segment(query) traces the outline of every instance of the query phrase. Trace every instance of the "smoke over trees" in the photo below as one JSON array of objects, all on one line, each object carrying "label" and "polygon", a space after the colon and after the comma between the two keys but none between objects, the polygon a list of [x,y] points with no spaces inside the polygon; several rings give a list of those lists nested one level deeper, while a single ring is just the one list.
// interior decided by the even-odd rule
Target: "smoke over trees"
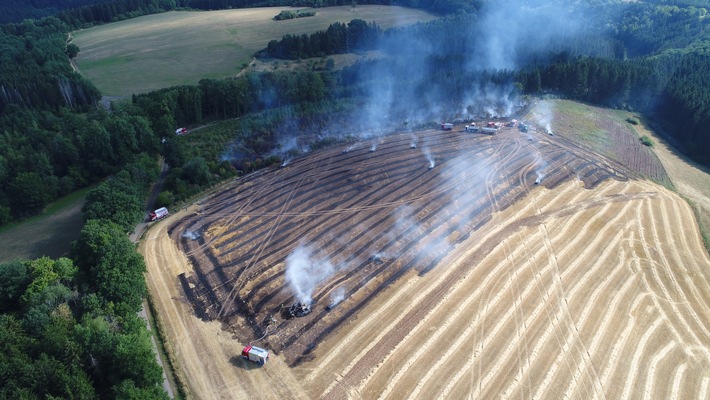
[{"label": "smoke over trees", "polygon": [[[703,146],[702,111],[689,118],[697,107],[690,104],[708,104],[702,100],[702,71],[693,79],[669,79],[681,65],[687,62],[705,69],[695,55],[627,58],[629,54],[647,51],[633,47],[639,40],[631,37],[647,37],[642,26],[633,29],[631,14],[636,9],[654,9],[652,5],[609,3],[602,5],[561,2],[487,2],[478,13],[453,15],[425,24],[388,30],[377,35],[376,46],[386,57],[361,61],[340,71],[254,74],[237,79],[201,81],[196,103],[179,94],[186,102],[173,102],[167,92],[189,90],[178,88],[137,97],[134,102],[144,110],[166,98],[176,120],[191,123],[204,119],[237,117],[251,112],[288,108],[289,118],[279,120],[281,124],[299,126],[294,131],[312,132],[334,120],[326,114],[350,110],[351,116],[347,125],[354,131],[383,132],[405,125],[409,127],[443,118],[471,118],[482,115],[508,115],[521,104],[519,95],[546,92],[615,107],[627,107],[661,116],[663,124],[686,144],[688,151],[700,160]],[[323,44],[347,34],[348,28],[340,23],[320,33],[316,42],[305,36],[286,38],[276,46],[280,52],[298,57],[329,51]],[[700,22],[703,10],[677,10],[664,8],[664,12],[648,12],[649,17],[672,15],[662,23],[646,23],[678,31],[692,17]],[[671,45],[657,38],[653,48],[662,49]],[[267,132],[280,131],[271,122],[263,121]],[[665,110],[683,108],[684,112],[659,114],[660,106]],[[679,130],[678,115],[685,115],[682,125],[689,129]],[[312,46],[304,46],[307,38]]]},{"label": "smoke over trees", "polygon": [[[335,24],[326,31],[308,37],[308,47],[303,36],[280,42],[277,51],[298,57],[376,47],[384,57],[362,61],[338,71],[278,72],[256,73],[225,80],[205,79],[196,86],[182,86],[133,97],[131,105],[118,106],[110,117],[95,112],[80,118],[59,109],[89,110],[100,96],[94,87],[71,71],[67,60],[66,25],[54,18],[1,27],[0,40],[8,45],[0,71],[0,107],[6,134],[0,141],[0,222],[31,213],[53,198],[121,169],[137,152],[157,153],[161,137],[170,137],[175,127],[256,114],[208,148],[242,145],[248,149],[249,157],[233,164],[244,171],[277,162],[278,143],[298,135],[312,137],[312,148],[364,130],[370,135],[445,119],[465,119],[483,115],[507,115],[522,104],[520,94],[548,93],[614,107],[631,108],[652,115],[697,161],[708,162],[708,77],[707,10],[681,1],[677,5],[617,2],[576,2],[560,1],[488,1],[477,3],[470,13],[457,12],[428,23],[381,32],[374,24],[356,20],[348,24]],[[179,198],[212,181],[203,168],[206,163],[211,176],[229,177],[229,166],[222,163],[220,154],[205,156],[169,140],[162,151],[175,169],[169,178],[172,194]],[[30,184],[41,179],[50,197],[27,203],[9,187]],[[177,1],[174,6],[187,6],[189,1]],[[196,164],[196,157],[204,157],[205,163]],[[424,2],[419,7],[438,7]],[[338,130],[327,128],[338,123]]]},{"label": "smoke over trees", "polygon": [[[477,13],[453,15],[425,24],[388,30],[377,35],[377,44],[370,48],[381,50],[385,57],[377,61],[364,61],[343,70],[341,83],[363,94],[367,112],[361,112],[360,125],[376,130],[397,118],[423,121],[437,114],[447,118],[467,115],[451,111],[455,104],[462,104],[471,114],[485,110],[493,114],[508,114],[519,92],[535,94],[545,91],[571,98],[619,108],[630,108],[655,116],[659,123],[683,145],[687,153],[703,163],[710,159],[706,150],[710,141],[707,131],[709,110],[707,68],[707,10],[687,2],[683,5],[614,2],[594,3],[540,0],[526,1],[483,2]],[[310,38],[304,37],[278,42],[276,57],[302,48]],[[328,31],[319,33],[319,44],[328,40]],[[406,110],[419,110],[407,116]],[[328,54],[324,47],[319,54]]]},{"label": "smoke over trees", "polygon": [[[520,103],[520,94],[553,93],[560,96],[650,113],[696,159],[710,164],[710,53],[706,1],[591,2],[411,0],[400,3],[437,11],[469,10],[428,23],[384,32],[364,21],[335,27],[308,50],[293,50],[307,41],[302,37],[280,44],[279,52],[298,57],[377,48],[388,58],[362,61],[336,72],[256,73],[228,80],[202,80],[199,85],[178,87],[133,97],[129,104],[117,105],[110,114],[94,108],[101,94],[87,81],[70,69],[69,59],[77,49],[66,45],[68,26],[82,26],[181,7],[212,8],[252,4],[234,0],[114,0],[70,11],[56,18],[0,26],[0,127],[0,223],[35,212],[57,197],[113,174],[115,179],[93,191],[85,210],[87,218],[107,218],[119,224],[93,221],[86,226],[74,261],[45,259],[0,264],[0,311],[0,338],[5,347],[0,362],[5,384],[0,389],[0,397],[17,398],[31,394],[56,397],[164,397],[157,385],[160,379],[148,338],[135,314],[144,292],[142,263],[124,233],[140,217],[141,193],[156,175],[154,159],[138,155],[163,153],[172,165],[164,198],[180,198],[234,172],[228,162],[217,160],[227,144],[245,146],[251,168],[274,163],[268,157],[280,143],[296,143],[288,148],[313,149],[364,130],[373,144],[377,135],[393,129],[408,129],[443,118],[471,118],[481,115],[509,115]],[[286,279],[296,299],[308,305],[319,284],[336,272],[338,267],[318,258],[306,245],[288,256]],[[241,117],[222,132],[203,131],[204,148],[187,139],[173,140],[174,127]],[[428,258],[445,253],[450,245],[444,236],[429,245]],[[0,15],[15,17],[14,6],[28,2],[9,1],[0,6]],[[49,0],[30,2],[45,11],[58,3]],[[316,0],[299,3],[318,6],[350,3]],[[310,147],[294,137],[313,136]],[[345,292],[338,289],[330,301],[335,304]],[[537,172],[543,176],[545,166],[536,160]],[[453,192],[452,199],[467,194]],[[170,137],[162,147],[161,136]],[[94,3],[76,0],[72,4]]]}]

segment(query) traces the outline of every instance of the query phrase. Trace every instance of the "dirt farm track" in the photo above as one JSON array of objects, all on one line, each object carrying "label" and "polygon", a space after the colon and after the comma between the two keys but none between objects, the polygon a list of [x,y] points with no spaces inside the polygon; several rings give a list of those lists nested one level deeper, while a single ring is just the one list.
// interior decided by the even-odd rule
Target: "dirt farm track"
[{"label": "dirt farm track", "polygon": [[[278,168],[236,181],[188,209],[152,226],[140,244],[148,269],[148,285],[180,376],[193,398],[254,399],[437,398],[710,399],[710,262],[691,209],[677,194],[571,142],[562,135],[523,134],[510,127],[496,135],[470,134],[457,125],[453,132],[432,130],[361,141],[345,152],[346,145],[322,150]],[[241,348],[251,342],[273,352],[264,368],[240,359]],[[288,320],[284,309],[296,302],[296,292],[313,300],[311,314]],[[291,269],[297,254],[308,260],[305,270]]]}]

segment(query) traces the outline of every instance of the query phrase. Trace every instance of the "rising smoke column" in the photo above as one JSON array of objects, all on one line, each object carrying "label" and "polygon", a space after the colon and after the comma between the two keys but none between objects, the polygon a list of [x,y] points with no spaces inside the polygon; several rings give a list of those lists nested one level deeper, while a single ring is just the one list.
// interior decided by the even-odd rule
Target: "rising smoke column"
[{"label": "rising smoke column", "polygon": [[378,146],[384,142],[384,140],[382,137],[376,138],[378,139],[373,140],[369,151],[372,152],[376,151]]},{"label": "rising smoke column", "polygon": [[331,293],[329,307],[333,308],[343,301],[345,298],[345,289],[342,287],[338,287],[336,290]]},{"label": "rising smoke column", "polygon": [[356,142],[346,147],[343,151],[345,153],[347,153],[358,148],[360,146],[360,142]]},{"label": "rising smoke column", "polygon": [[423,147],[422,152],[424,155],[429,165],[428,168],[431,169],[435,167],[435,161],[428,146],[424,146],[426,147]]},{"label": "rising smoke column", "polygon": [[533,155],[534,159],[535,171],[537,176],[536,179],[536,183],[539,183],[545,176],[545,171],[547,168],[547,163],[542,157],[540,151],[536,148],[534,148]]},{"label": "rising smoke column", "polygon": [[310,306],[312,303],[312,296],[316,286],[336,272],[336,268],[327,260],[314,260],[312,257],[313,251],[307,246],[301,245],[292,251],[287,257],[285,261],[286,266],[285,275],[286,283],[291,290],[297,301],[304,305]]},{"label": "rising smoke column", "polygon": [[418,140],[417,136],[413,134],[411,136],[410,144],[410,148],[416,148]]},{"label": "rising smoke column", "polygon": [[[372,135],[364,132],[388,133],[400,128],[405,121],[407,127],[419,127],[443,118],[471,120],[489,116],[508,116],[524,105],[512,74],[505,80],[490,78],[498,72],[514,71],[539,54],[543,61],[545,56],[565,50],[573,51],[574,40],[587,34],[599,19],[594,13],[594,7],[583,2],[568,0],[483,0],[481,9],[474,14],[462,14],[446,17],[442,20],[389,30],[378,40],[374,53],[382,56],[364,59],[345,71],[346,81],[357,82],[358,106],[349,116],[347,122],[330,131],[324,126],[321,136],[342,139],[352,134],[365,143]],[[300,136],[293,133],[301,130],[296,115],[287,115],[277,132],[281,155],[285,165],[290,161],[291,137]],[[276,92],[257,92],[263,104],[275,103]],[[456,83],[446,79],[450,70]],[[449,31],[442,29],[442,25],[456,26]],[[376,150],[377,144],[372,144],[371,151]]]},{"label": "rising smoke column", "polygon": [[545,127],[546,132],[552,132],[551,123],[554,118],[554,112],[552,103],[548,101],[540,101],[535,107],[533,114],[535,118],[541,125]]},{"label": "rising smoke column", "polygon": [[454,216],[450,221],[457,221],[457,230],[464,232],[471,218],[475,218],[477,215],[469,215],[464,212],[464,206],[477,193],[488,191],[495,192],[494,183],[488,181],[488,179],[495,170],[493,166],[495,163],[494,159],[496,156],[489,154],[485,154],[475,157],[471,157],[465,153],[457,156],[448,162],[445,169],[444,167],[440,173],[441,178],[445,180],[445,184],[448,189],[445,194],[450,200],[449,213]]}]

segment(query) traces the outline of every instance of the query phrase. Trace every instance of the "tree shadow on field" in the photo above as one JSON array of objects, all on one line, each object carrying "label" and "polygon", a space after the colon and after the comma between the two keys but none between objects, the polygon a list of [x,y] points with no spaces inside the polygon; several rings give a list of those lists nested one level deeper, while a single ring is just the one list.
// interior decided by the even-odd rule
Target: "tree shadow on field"
[{"label": "tree shadow on field", "polygon": [[244,370],[254,370],[264,368],[261,366],[256,363],[248,361],[244,359],[240,356],[235,355],[230,358],[229,362],[234,366]]},{"label": "tree shadow on field", "polygon": [[56,258],[67,256],[71,249],[71,243],[78,238],[83,225],[83,219],[81,213],[82,200],[76,204],[53,214],[39,215],[21,223],[10,229],[5,229],[0,232],[0,262],[9,261],[15,259],[33,259],[45,256]]}]

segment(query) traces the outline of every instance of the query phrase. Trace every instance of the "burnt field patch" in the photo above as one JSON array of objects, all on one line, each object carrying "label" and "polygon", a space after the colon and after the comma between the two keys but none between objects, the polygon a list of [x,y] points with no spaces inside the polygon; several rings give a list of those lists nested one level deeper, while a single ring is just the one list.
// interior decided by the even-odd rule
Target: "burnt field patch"
[{"label": "burnt field patch", "polygon": [[[288,166],[254,175],[203,201],[198,211],[175,222],[169,229],[170,235],[191,262],[195,272],[180,276],[180,284],[196,315],[205,320],[217,320],[249,339],[264,338],[264,345],[283,355],[291,366],[307,361],[318,344],[354,317],[381,292],[408,273],[424,275],[443,267],[443,258],[498,213],[541,187],[553,188],[568,180],[578,180],[591,189],[607,179],[626,180],[635,176],[617,163],[591,153],[563,137],[530,133],[522,134],[513,128],[504,128],[496,135],[461,132],[462,126],[450,131],[431,130],[390,135],[375,141],[364,140],[346,151],[347,145],[321,150],[291,162]],[[310,312],[300,318],[290,318],[285,310],[298,302],[310,304]],[[475,265],[458,265],[449,280],[457,280]],[[444,289],[434,293],[443,297]],[[427,312],[424,306],[416,314]]]}]

